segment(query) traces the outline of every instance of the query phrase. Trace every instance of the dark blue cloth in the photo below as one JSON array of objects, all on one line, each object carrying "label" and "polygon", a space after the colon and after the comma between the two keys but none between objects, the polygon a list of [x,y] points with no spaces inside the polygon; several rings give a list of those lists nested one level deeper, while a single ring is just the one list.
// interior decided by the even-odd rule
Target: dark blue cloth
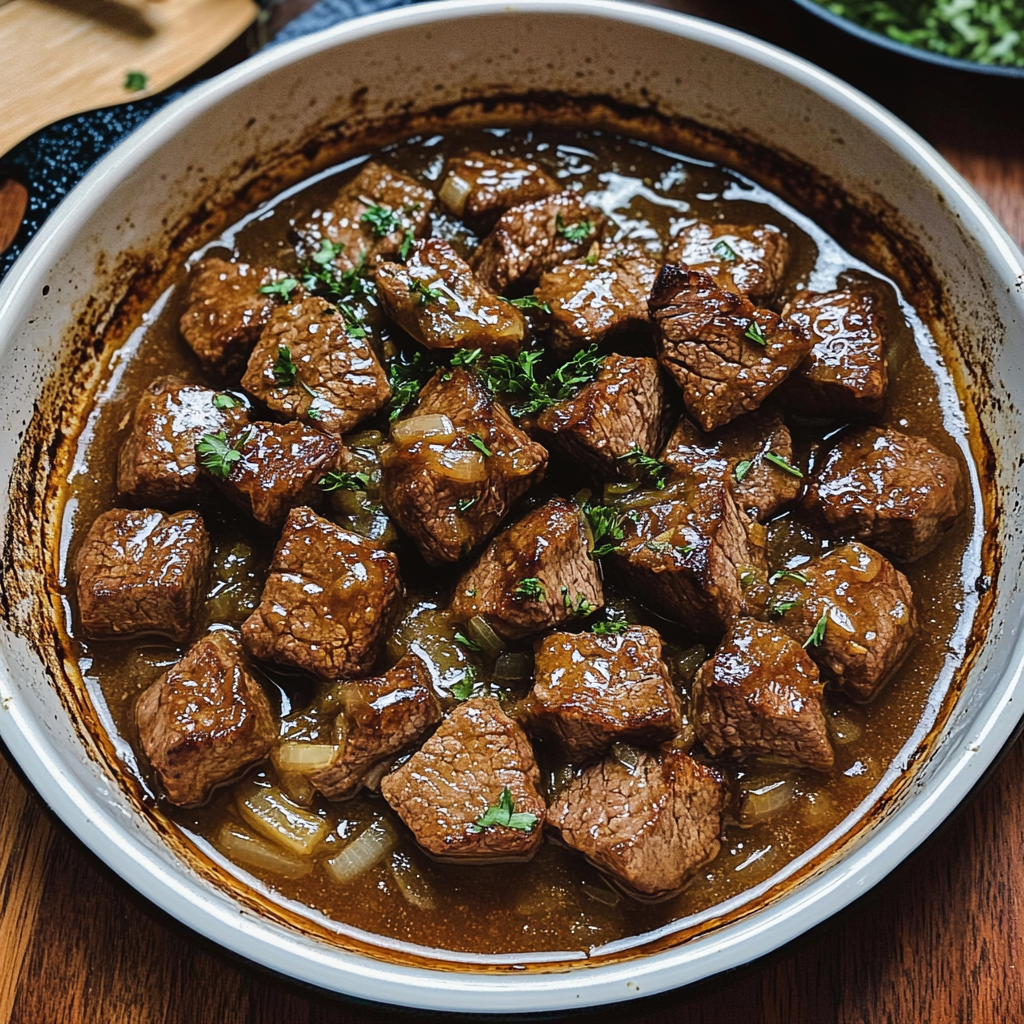
[{"label": "dark blue cloth", "polygon": [[[113,107],[76,115],[46,127],[22,142],[0,160],[0,177],[13,177],[23,182],[29,190],[29,203],[25,218],[13,244],[0,258],[0,279],[4,276],[30,240],[61,201],[103,155],[161,108],[185,92],[186,88],[176,87],[161,94]],[[275,45],[331,26],[354,17],[406,5],[411,0],[322,0],[318,4],[286,25],[270,45]],[[188,87],[208,78],[213,72],[201,71],[188,78]]]}]

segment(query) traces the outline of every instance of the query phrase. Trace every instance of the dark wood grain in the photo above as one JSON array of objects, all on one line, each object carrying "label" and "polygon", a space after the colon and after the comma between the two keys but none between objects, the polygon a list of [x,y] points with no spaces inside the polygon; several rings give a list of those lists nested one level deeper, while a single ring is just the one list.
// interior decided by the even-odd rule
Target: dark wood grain
[{"label": "dark wood grain", "polygon": [[[927,846],[852,907],[765,960],[691,988],[597,1013],[573,1014],[573,1020],[711,1024],[903,1024],[961,1022],[1016,1024],[1024,1015],[1024,746],[1016,745],[978,793]],[[382,1024],[408,1015],[314,993],[241,962],[187,931],[132,892],[53,820],[0,753],[0,1024]],[[686,9],[722,20],[809,57],[877,97],[931,140],[981,193],[1019,244],[1024,237],[1024,84],[938,73],[849,40],[787,3],[691,1]],[[288,0],[296,11],[310,0]]]}]

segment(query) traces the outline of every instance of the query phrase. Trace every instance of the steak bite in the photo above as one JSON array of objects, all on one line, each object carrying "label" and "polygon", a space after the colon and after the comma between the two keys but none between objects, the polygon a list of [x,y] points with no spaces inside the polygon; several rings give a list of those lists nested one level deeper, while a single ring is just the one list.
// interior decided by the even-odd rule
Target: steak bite
[{"label": "steak bite", "polygon": [[812,480],[801,507],[817,522],[834,535],[856,538],[901,561],[911,562],[934,550],[964,507],[962,475],[957,460],[933,447],[926,439],[876,427],[866,427],[844,435],[828,453]]},{"label": "steak bite", "polygon": [[754,411],[799,365],[811,347],[811,339],[800,326],[754,305],[743,296],[721,290],[710,275],[685,269],[679,265],[668,265],[660,271],[648,305],[655,324],[659,361],[679,384],[690,415],[707,431],[720,427],[744,413]]},{"label": "steak bite", "polygon": [[658,264],[641,250],[625,248],[620,244],[610,243],[583,258],[560,263],[543,275],[533,295],[550,309],[550,345],[556,353],[571,353],[589,343],[596,343],[632,324],[649,322],[647,301],[658,272]]},{"label": "steak bite", "polygon": [[604,752],[613,742],[652,744],[673,739],[682,727],[682,707],[661,655],[662,643],[657,631],[647,626],[632,626],[621,635],[598,635],[592,632],[554,633],[537,642],[535,650],[535,683],[528,702],[528,729],[557,739],[567,759],[574,763]]},{"label": "steak bite", "polygon": [[233,780],[247,767],[265,756],[277,736],[277,724],[266,695],[248,667],[237,632],[215,631],[196,642],[178,663],[163,674],[141,695],[136,706],[136,721],[141,745],[173,805],[192,805],[204,802],[213,788]]},{"label": "steak bite", "polygon": [[785,398],[792,408],[808,415],[831,418],[874,416],[882,412],[887,387],[886,320],[875,295],[865,291],[837,291],[829,293],[802,291],[784,308],[783,317],[800,326],[813,340],[813,348],[784,388]]},{"label": "steak bite", "polygon": [[337,718],[337,731],[344,737],[341,755],[335,763],[311,776],[310,781],[328,799],[338,799],[353,795],[361,786],[363,777],[373,766],[413,745],[441,718],[441,710],[430,684],[430,676],[426,666],[417,655],[408,654],[383,676],[352,682],[343,700],[344,709]]},{"label": "steak bite", "polygon": [[368,266],[372,269],[379,259],[397,256],[405,242],[420,235],[427,226],[434,199],[433,193],[413,179],[371,159],[364,165],[357,176],[344,186],[328,209],[314,211],[312,220],[301,228],[299,233],[306,248],[314,252],[325,242],[341,247],[334,257],[333,264],[342,272]]},{"label": "steak bite", "polygon": [[600,868],[608,871],[639,896],[662,897],[677,892],[698,869],[713,860],[719,851],[723,812],[729,795],[721,775],[678,750],[657,754],[639,750],[632,769],[612,755],[586,768],[556,797],[548,813],[548,822],[560,831],[562,839]]},{"label": "steak bite", "polygon": [[739,418],[711,433],[704,433],[685,417],[681,418],[660,457],[675,473],[725,481],[730,487],[741,509],[762,522],[796,500],[802,489],[802,473],[794,464],[791,436],[778,410],[762,408]]},{"label": "steak bite", "polygon": [[699,670],[694,682],[696,733],[712,756],[727,755],[731,757],[766,756],[827,772],[832,768],[834,757],[821,705],[822,688],[817,667],[801,646],[775,626],[747,618],[735,620],[713,656]]},{"label": "steak bite", "polygon": [[277,308],[264,330],[250,358],[242,383],[246,391],[286,418],[302,420],[326,432],[337,435],[344,434],[385,405],[391,394],[386,374],[366,340],[348,327],[336,308],[320,297],[309,298]]},{"label": "steak bite", "polygon": [[548,452],[519,429],[475,373],[457,368],[437,373],[422,390],[416,412],[393,425],[393,441],[383,456],[382,498],[389,515],[414,540],[427,561],[436,565],[459,560],[492,535],[517,499],[544,476]]},{"label": "steak bite", "polygon": [[185,310],[180,319],[181,333],[205,370],[224,376],[232,376],[244,366],[248,354],[274,310],[277,300],[271,295],[261,293],[260,288],[284,277],[281,273],[245,263],[233,263],[214,257],[208,257],[198,262],[191,270],[185,300]]},{"label": "steak bite", "polygon": [[600,236],[605,219],[603,214],[587,205],[574,191],[563,191],[549,197],[513,207],[501,216],[490,233],[478,247],[470,262],[478,279],[495,294],[503,294],[511,284],[523,288],[535,286],[544,272],[564,261],[583,257]]},{"label": "steak bite", "polygon": [[605,478],[629,478],[632,470],[624,458],[637,449],[646,455],[654,455],[664,434],[666,406],[665,392],[657,362],[654,358],[636,358],[612,354],[604,357],[597,377],[574,395],[546,409],[537,419],[537,428],[570,457],[583,463]]},{"label": "steak bite", "polygon": [[906,658],[918,630],[918,620],[908,579],[880,554],[859,542],[851,542],[782,576],[773,589],[768,615],[777,618],[781,629],[804,646],[822,670],[828,673],[853,699],[864,702],[872,700]]},{"label": "steak bite", "polygon": [[579,508],[556,496],[542,506],[534,509],[496,537],[456,585],[452,608],[452,620],[464,623],[477,614],[484,617],[502,638],[514,639],[541,632],[576,618],[582,618],[603,607],[603,592],[596,562],[589,557],[590,541],[589,529]]},{"label": "steak bite", "polygon": [[376,279],[378,294],[387,315],[424,346],[431,349],[479,348],[488,354],[517,352],[525,334],[525,320],[519,310],[483,287],[448,242],[433,238],[413,245],[406,264],[382,262],[377,266]]},{"label": "steak bite", "polygon": [[227,497],[265,526],[281,527],[291,509],[300,506],[320,506],[324,493],[319,483],[327,471],[337,466],[343,449],[338,439],[295,422],[284,424],[257,421],[228,436],[228,443],[241,457],[227,466],[226,478],[221,471],[215,474],[221,489]]},{"label": "steak bite", "polygon": [[246,648],[259,659],[307,671],[326,681],[362,674],[372,669],[396,606],[403,593],[396,556],[316,515],[311,509],[303,507],[290,511],[272,561],[260,604],[241,627]]},{"label": "steak bite", "polygon": [[153,381],[139,399],[133,414],[130,430],[120,450],[117,483],[119,494],[138,504],[171,507],[194,503],[210,493],[209,481],[201,473],[196,447],[205,435],[233,431],[248,422],[245,406],[235,398],[198,385],[188,384],[172,376],[163,376]]},{"label": "steak bite", "polygon": [[498,215],[511,207],[544,198],[559,191],[559,184],[534,162],[512,157],[502,158],[475,150],[463,157],[450,158],[447,167],[447,175],[439,191],[438,198],[442,206],[450,213],[476,227],[490,226]]},{"label": "steak bite", "polygon": [[709,274],[723,291],[744,295],[757,304],[764,305],[771,301],[778,292],[789,261],[789,244],[785,235],[772,225],[739,225],[720,223],[697,222],[683,229],[666,254],[666,263],[683,263],[691,270]]},{"label": "steak bite", "polygon": [[701,480],[692,476],[667,487],[664,494],[640,492],[622,522],[624,537],[612,558],[612,565],[643,602],[654,610],[701,633],[722,633],[734,617],[754,611],[748,605],[746,590],[749,583],[764,576],[766,566],[763,548],[751,542],[748,522],[727,484],[720,480]]},{"label": "steak bite", "polygon": [[84,633],[93,638],[110,638],[150,633],[166,634],[179,643],[191,635],[195,614],[204,597],[209,567],[210,541],[202,516],[189,510],[171,515],[152,509],[132,510],[114,509],[99,516],[92,525],[75,559],[79,608]]},{"label": "steak bite", "polygon": [[519,726],[503,712],[496,698],[478,698],[461,703],[407,762],[381,780],[381,792],[423,848],[435,856],[462,859],[527,859],[541,843],[546,807],[538,790],[540,775],[529,740]]}]

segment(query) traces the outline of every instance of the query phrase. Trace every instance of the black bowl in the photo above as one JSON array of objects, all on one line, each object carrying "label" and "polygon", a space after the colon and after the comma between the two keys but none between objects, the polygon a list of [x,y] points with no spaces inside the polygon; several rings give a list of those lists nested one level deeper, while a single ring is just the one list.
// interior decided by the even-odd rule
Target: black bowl
[{"label": "black bowl", "polygon": [[1024,68],[985,64],[958,58],[949,57],[921,48],[898,42],[884,35],[866,28],[848,19],[832,13],[814,0],[794,0],[799,6],[844,32],[855,36],[869,43],[902,55],[943,67],[988,75],[1016,78],[1024,78]]}]

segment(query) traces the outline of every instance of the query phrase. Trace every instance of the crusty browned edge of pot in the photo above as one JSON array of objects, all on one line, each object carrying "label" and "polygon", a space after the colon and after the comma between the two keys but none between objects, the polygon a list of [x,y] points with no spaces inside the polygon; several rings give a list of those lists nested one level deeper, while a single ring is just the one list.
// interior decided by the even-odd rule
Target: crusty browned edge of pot
[{"label": "crusty browned edge of pot", "polygon": [[[405,109],[375,123],[361,115],[358,93],[350,99],[353,116],[320,128],[295,151],[275,153],[258,166],[251,156],[194,200],[192,216],[166,230],[165,238],[147,254],[123,252],[101,270],[100,278],[112,282],[109,293],[90,297],[65,341],[61,366],[44,387],[23,441],[13,478],[5,544],[0,560],[0,612],[13,630],[30,640],[89,754],[102,763],[146,820],[199,876],[231,894],[245,910],[345,949],[390,962],[450,971],[521,972],[521,967],[440,961],[363,942],[280,906],[226,872],[200,852],[161,812],[119,760],[87,695],[64,622],[58,568],[62,508],[69,460],[106,364],[189,253],[240,215],[292,183],[350,156],[411,135],[463,125],[557,124],[609,130],[733,167],[784,198],[816,221],[850,251],[894,279],[931,329],[946,356],[956,349],[957,337],[942,325],[955,325],[954,311],[923,246],[912,238],[895,210],[875,196],[853,197],[807,164],[756,139],[732,135],[649,108],[630,107],[604,97],[575,97],[548,93],[470,100],[421,112]],[[935,723],[911,759],[918,766],[930,752],[951,711],[985,639],[992,614],[1001,551],[994,527],[1001,510],[994,483],[996,460],[975,404],[997,401],[979,366],[972,366],[973,381],[957,380],[982,485],[984,533],[982,571],[994,584],[981,598],[963,660]],[[874,809],[812,861],[754,901],[713,921],[613,955],[529,965],[531,971],[560,971],[635,958],[724,926],[780,898],[798,883],[821,872],[841,848],[892,812],[916,773],[908,770],[882,795]]]}]

